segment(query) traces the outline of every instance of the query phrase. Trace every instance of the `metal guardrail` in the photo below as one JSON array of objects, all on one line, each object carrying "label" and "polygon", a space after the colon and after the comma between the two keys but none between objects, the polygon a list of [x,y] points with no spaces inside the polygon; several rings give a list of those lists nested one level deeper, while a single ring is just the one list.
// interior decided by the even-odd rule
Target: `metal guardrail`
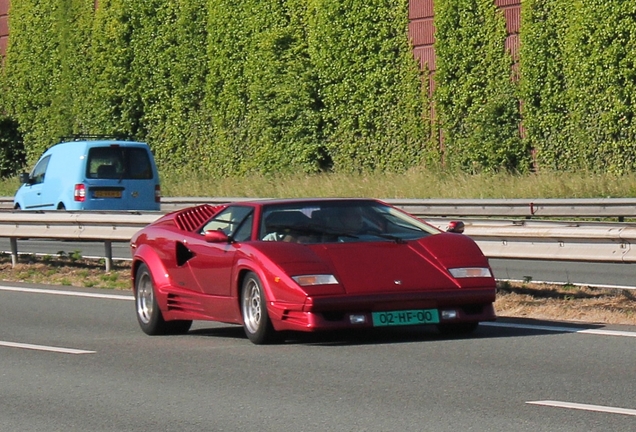
[{"label": "metal guardrail", "polygon": [[[463,220],[466,227],[464,233],[476,241],[485,255],[490,258],[552,260],[617,263],[636,263],[636,225],[620,223],[575,223],[571,222],[488,220]],[[425,219],[430,223],[444,230],[450,221],[446,219]]]},{"label": "metal guardrail", "polygon": [[[636,251],[631,246],[636,243],[636,224],[619,223],[561,222],[520,219],[516,220],[474,219],[463,219],[465,223],[465,234],[475,239],[487,257],[495,258],[586,261],[595,262],[636,262]],[[104,242],[107,272],[112,266],[112,242],[128,242],[134,233],[159,217],[163,212],[35,212],[1,211],[0,216],[0,237],[10,238],[12,262],[17,264],[18,240],[26,238],[39,238],[69,240],[88,240]],[[451,218],[435,218],[413,207],[413,204],[425,209],[429,203],[386,200],[416,215],[444,230]],[[198,203],[194,198],[175,200],[171,202],[175,209]],[[201,202],[214,203],[227,202],[234,199],[218,199],[202,199]]]},{"label": "metal guardrail", "polygon": [[[401,208],[412,214],[421,217],[486,217],[535,219],[540,218],[595,218],[612,219],[622,222],[627,218],[636,218],[636,198],[601,198],[597,199],[445,199],[384,199],[384,201]],[[169,211],[195,204],[206,203],[218,203],[249,200],[246,198],[181,197],[163,197],[162,202],[162,210]]]},{"label": "metal guardrail", "polygon": [[[595,218],[614,219],[620,222],[627,218],[636,218],[636,198],[597,198],[595,199],[388,199],[384,201],[402,208],[410,213],[423,217],[487,217],[535,219],[540,218]],[[162,197],[162,211],[170,211],[196,204],[209,203],[213,204],[218,203],[249,200],[253,198],[235,197]],[[12,209],[13,197],[0,197],[0,209]]]},{"label": "metal guardrail", "polygon": [[129,242],[133,235],[140,229],[157,219],[163,213],[113,212],[38,212],[2,211],[0,215],[0,237],[10,238],[12,265],[16,266],[18,255],[18,240],[32,238],[48,239],[97,241],[104,242],[104,253],[106,272],[112,268],[112,242]]}]

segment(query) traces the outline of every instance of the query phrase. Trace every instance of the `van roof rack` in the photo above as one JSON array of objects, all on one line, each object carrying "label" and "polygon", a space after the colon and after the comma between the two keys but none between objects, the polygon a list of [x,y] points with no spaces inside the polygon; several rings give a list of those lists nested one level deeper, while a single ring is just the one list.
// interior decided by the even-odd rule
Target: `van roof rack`
[{"label": "van roof rack", "polygon": [[61,137],[59,142],[79,141],[94,140],[113,140],[130,141],[134,141],[134,137],[130,135],[121,133],[123,134],[100,135],[98,134],[78,134],[67,136]]}]

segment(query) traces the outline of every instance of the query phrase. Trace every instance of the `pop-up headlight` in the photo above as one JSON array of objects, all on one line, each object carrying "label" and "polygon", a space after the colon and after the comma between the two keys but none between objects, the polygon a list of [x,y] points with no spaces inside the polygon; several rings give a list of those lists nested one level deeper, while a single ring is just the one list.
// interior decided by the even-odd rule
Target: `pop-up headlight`
[{"label": "pop-up headlight", "polygon": [[458,279],[461,278],[491,277],[492,275],[488,268],[474,267],[469,267],[467,268],[453,268],[449,269],[449,271],[453,277]]},{"label": "pop-up headlight", "polygon": [[338,284],[337,279],[333,275],[327,274],[320,274],[318,275],[307,275],[293,276],[292,279],[301,286],[326,285],[334,284]]}]

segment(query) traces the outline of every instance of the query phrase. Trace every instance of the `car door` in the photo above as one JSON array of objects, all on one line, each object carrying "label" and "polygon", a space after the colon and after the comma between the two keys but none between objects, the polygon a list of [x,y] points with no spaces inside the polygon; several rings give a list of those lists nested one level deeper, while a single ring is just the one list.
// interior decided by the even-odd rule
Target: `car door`
[{"label": "car door", "polygon": [[[200,236],[190,239],[187,248],[192,255],[186,264],[202,292],[206,294],[217,296],[230,296],[233,267],[236,257],[236,245],[243,241],[250,239],[253,227],[253,207],[236,205],[225,209],[208,222],[201,231]],[[225,243],[212,243],[205,241],[202,233],[209,230],[221,230],[231,238],[233,242]]]}]

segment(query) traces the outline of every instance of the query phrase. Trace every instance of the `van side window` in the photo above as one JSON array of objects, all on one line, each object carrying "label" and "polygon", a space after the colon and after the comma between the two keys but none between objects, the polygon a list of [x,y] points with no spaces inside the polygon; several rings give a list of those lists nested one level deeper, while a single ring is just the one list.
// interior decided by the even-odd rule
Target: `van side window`
[{"label": "van side window", "polygon": [[50,155],[42,159],[34,168],[31,174],[32,184],[38,184],[43,183],[45,177],[45,173],[50,160]]},{"label": "van side window", "polygon": [[147,151],[142,148],[137,148],[114,146],[106,147],[94,147],[90,149],[88,154],[87,173],[87,178],[112,179],[153,179],[153,174],[151,164]]}]

